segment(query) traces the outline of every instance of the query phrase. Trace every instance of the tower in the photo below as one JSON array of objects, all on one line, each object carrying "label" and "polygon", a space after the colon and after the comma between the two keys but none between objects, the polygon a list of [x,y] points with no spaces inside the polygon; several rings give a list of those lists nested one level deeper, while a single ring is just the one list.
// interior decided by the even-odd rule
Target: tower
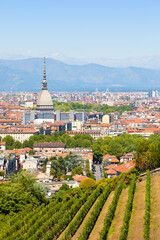
[{"label": "tower", "polygon": [[44,66],[43,77],[42,86],[42,90],[40,94],[37,102],[37,106],[36,110],[40,111],[42,113],[46,113],[53,112],[53,104],[51,96],[49,92],[48,93],[48,89],[46,77],[46,71],[45,56],[44,59]]}]

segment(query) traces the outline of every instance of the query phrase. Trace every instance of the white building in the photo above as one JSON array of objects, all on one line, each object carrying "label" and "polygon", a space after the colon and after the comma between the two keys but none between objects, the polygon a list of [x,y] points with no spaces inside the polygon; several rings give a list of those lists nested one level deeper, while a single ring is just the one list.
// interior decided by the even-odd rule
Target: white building
[{"label": "white building", "polygon": [[32,157],[28,157],[30,158],[25,159],[23,163],[23,169],[29,170],[33,170],[38,168],[38,160]]},{"label": "white building", "polygon": [[38,135],[39,133],[39,131],[34,129],[22,129],[24,128],[20,129],[21,128],[17,129],[0,129],[0,137],[4,138],[5,137],[8,135],[12,136],[15,141],[17,140],[21,142],[24,142],[25,140],[29,140],[30,137],[34,135]]}]

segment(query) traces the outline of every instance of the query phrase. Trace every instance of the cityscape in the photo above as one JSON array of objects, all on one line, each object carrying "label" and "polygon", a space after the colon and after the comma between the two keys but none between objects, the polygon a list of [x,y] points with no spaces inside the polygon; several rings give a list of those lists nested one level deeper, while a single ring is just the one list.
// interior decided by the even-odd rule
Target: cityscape
[{"label": "cityscape", "polygon": [[[158,207],[160,192],[160,63],[158,43],[149,36],[145,39],[148,33],[145,25],[148,20],[148,13],[152,14],[152,20],[148,26],[153,32],[153,38],[160,37],[155,26],[160,22],[159,13],[160,4],[155,2],[151,3],[119,3],[110,3],[103,1],[99,3],[89,1],[80,3],[70,2],[54,3],[50,0],[45,5],[42,0],[37,4],[29,0],[27,4],[16,0],[15,4],[11,3],[8,13],[2,15],[6,22],[6,28],[2,27],[2,49],[0,49],[0,206],[0,240],[67,240],[125,240],[129,239],[140,240],[159,239],[160,225],[160,211]],[[9,5],[9,1],[2,4],[2,9],[6,11]],[[139,35],[139,42],[135,43],[143,25],[144,36]],[[140,24],[141,14],[144,7],[143,15],[145,23]],[[136,13],[136,20],[131,14]],[[104,26],[109,34],[104,33]],[[12,34],[12,41],[7,42]],[[13,20],[13,31],[10,25]],[[19,33],[21,29],[24,36]],[[153,16],[157,16],[157,22]]]}]

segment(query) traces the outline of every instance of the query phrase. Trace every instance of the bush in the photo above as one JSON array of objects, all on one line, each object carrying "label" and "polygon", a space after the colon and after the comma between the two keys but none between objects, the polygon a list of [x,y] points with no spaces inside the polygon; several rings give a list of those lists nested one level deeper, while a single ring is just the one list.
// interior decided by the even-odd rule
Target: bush
[{"label": "bush", "polygon": [[85,178],[87,179],[82,180],[80,184],[79,183],[79,187],[88,187],[95,188],[96,187],[96,183],[95,180],[94,180],[90,178]]},{"label": "bush", "polygon": [[64,191],[69,190],[69,185],[65,184],[64,184],[58,189],[61,190],[66,190]]}]

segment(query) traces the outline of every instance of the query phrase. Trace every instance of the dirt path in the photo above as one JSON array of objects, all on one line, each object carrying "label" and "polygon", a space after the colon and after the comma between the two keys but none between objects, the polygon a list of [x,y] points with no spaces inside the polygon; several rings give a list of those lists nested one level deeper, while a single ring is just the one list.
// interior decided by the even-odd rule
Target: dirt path
[{"label": "dirt path", "polygon": [[143,240],[143,226],[144,222],[145,204],[145,191],[146,181],[143,181],[136,184],[136,188],[133,203],[133,207],[130,222],[129,227],[128,238],[126,239],[139,240]]},{"label": "dirt path", "polygon": [[110,240],[115,240],[119,239],[120,233],[121,233],[121,229],[123,221],[125,209],[126,209],[126,205],[128,197],[128,190],[129,188],[125,189],[124,188],[120,196],[116,210],[115,215],[110,228],[109,230],[107,239]]},{"label": "dirt path", "polygon": [[97,240],[99,238],[99,234],[101,231],[103,227],[105,217],[107,213],[108,209],[109,206],[112,201],[114,193],[115,192],[111,192],[106,202],[105,203],[101,212],[93,229],[89,237],[89,240]]},{"label": "dirt path", "polygon": [[160,205],[159,207],[160,200],[160,175],[155,176],[151,177],[151,210],[150,227],[150,238],[151,240],[155,240],[160,239]]},{"label": "dirt path", "polygon": [[78,229],[75,234],[72,238],[72,240],[77,240],[80,235],[82,232],[83,228],[91,213],[91,212],[93,209],[95,205],[98,200],[98,198],[91,208],[84,219],[82,223]]}]

